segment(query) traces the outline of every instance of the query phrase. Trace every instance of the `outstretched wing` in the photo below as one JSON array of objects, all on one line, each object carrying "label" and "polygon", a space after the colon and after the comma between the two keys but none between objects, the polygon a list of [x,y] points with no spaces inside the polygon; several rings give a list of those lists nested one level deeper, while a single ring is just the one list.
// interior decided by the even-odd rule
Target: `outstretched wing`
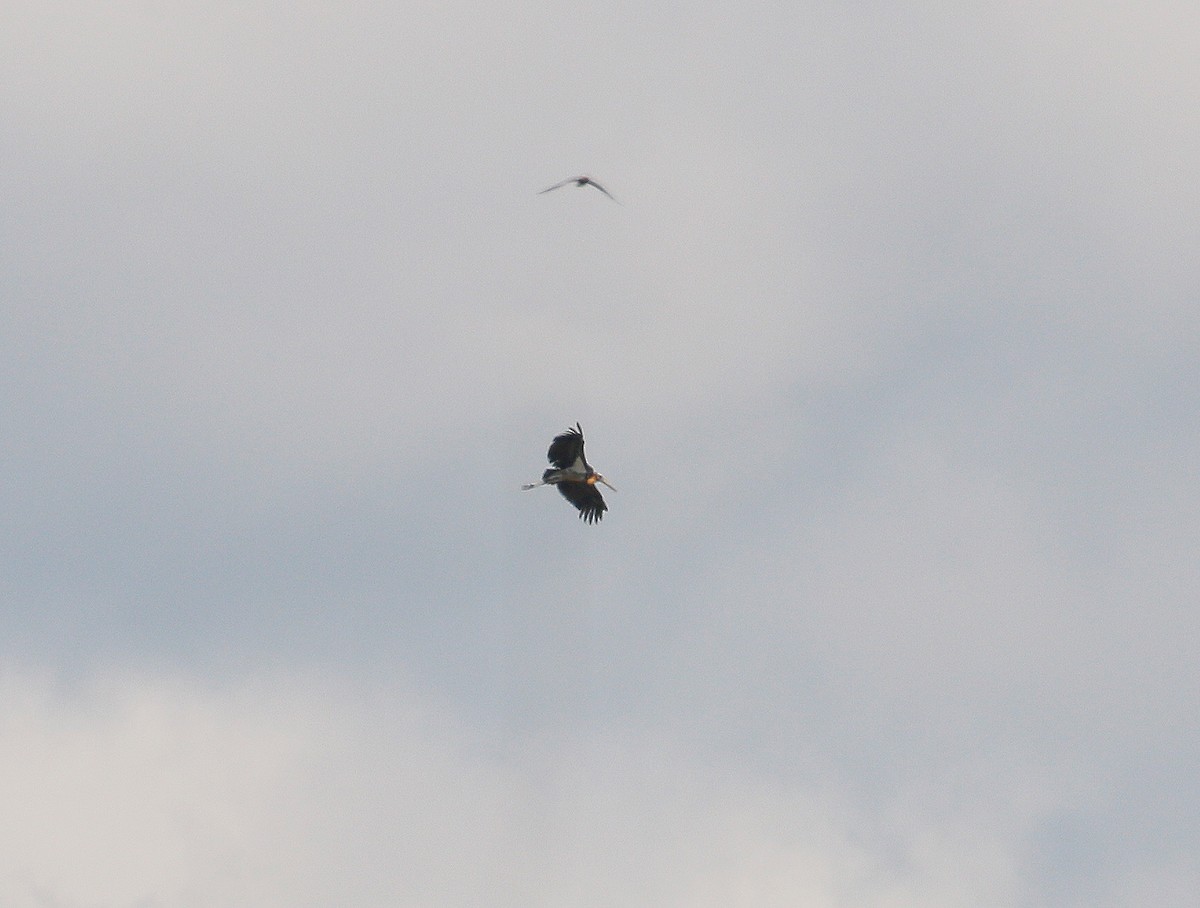
[{"label": "outstretched wing", "polygon": [[607,196],[616,203],[617,201],[614,196],[610,193],[599,183],[589,178],[586,184],[592,186]]},{"label": "outstretched wing", "polygon": [[597,522],[602,518],[603,512],[607,510],[607,506],[601,494],[596,486],[581,482],[560,482],[556,484],[559,491],[569,502],[579,510],[581,519],[590,524]]},{"label": "outstretched wing", "polygon": [[578,178],[568,178],[549,187],[538,192],[538,194],[541,194],[560,188],[569,184],[577,182]]},{"label": "outstretched wing", "polygon": [[579,472],[586,472],[587,466],[584,456],[584,441],[581,426],[577,423],[576,427],[568,430],[554,438],[548,450],[547,455],[549,462],[555,467],[561,470],[570,469],[578,464]]}]

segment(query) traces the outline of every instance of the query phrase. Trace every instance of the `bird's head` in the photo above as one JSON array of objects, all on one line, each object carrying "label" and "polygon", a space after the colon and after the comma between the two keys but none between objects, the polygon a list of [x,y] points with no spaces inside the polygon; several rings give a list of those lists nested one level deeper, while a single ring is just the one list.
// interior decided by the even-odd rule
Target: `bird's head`
[{"label": "bird's head", "polygon": [[599,483],[604,485],[613,491],[617,491],[605,478],[604,476],[598,473],[593,473],[588,480],[589,484],[595,485],[594,484]]}]

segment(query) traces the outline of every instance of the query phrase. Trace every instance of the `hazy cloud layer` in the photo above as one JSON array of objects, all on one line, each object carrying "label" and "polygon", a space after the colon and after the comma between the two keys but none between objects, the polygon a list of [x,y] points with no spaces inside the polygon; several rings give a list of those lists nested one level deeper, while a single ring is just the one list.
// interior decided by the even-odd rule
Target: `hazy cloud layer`
[{"label": "hazy cloud layer", "polygon": [[[1096,8],[1094,4],[661,7],[621,4],[483,9],[471,4],[9,4],[0,15],[0,407],[2,743],[0,901],[16,905],[441,904],[1187,905],[1200,885],[1200,686],[1197,667],[1200,510],[1200,283],[1196,35],[1200,13],[1168,2]],[[549,437],[579,419],[591,459],[618,486],[603,524],[586,528],[552,490],[517,491],[540,473]],[[537,191],[582,171],[601,179],[622,204],[589,190]]]},{"label": "hazy cloud layer", "polygon": [[219,690],[133,680],[106,680],[63,694],[25,675],[8,675],[4,683],[5,792],[3,896],[11,905],[208,904],[251,901],[261,905],[378,904],[603,904],[652,901],[663,904],[1012,904],[1020,856],[1011,849],[1051,796],[1032,778],[956,779],[959,792],[979,798],[967,816],[940,791],[905,790],[869,806],[849,802],[836,782],[812,788],[712,768],[653,736],[636,741],[595,731],[536,737],[501,754],[489,750],[444,712],[420,705],[401,689],[354,689],[275,681]]}]

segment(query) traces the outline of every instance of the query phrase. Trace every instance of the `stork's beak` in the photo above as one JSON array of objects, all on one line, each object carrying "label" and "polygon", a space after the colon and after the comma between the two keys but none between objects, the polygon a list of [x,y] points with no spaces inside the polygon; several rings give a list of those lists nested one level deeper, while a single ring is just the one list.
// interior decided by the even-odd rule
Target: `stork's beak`
[{"label": "stork's beak", "polygon": [[597,481],[603,484],[610,489],[614,491],[618,491],[602,476],[598,475],[596,476]]}]

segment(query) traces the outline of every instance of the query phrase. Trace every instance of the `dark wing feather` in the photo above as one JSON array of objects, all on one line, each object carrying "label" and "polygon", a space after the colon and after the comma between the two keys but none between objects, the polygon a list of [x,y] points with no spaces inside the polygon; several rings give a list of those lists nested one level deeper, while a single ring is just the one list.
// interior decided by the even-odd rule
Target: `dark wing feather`
[{"label": "dark wing feather", "polygon": [[542,194],[562,187],[572,183],[577,182],[577,178],[569,178],[544,189],[540,190],[538,194]]},{"label": "dark wing feather", "polygon": [[590,524],[600,520],[607,506],[599,490],[593,485],[581,482],[561,482],[556,484],[559,491],[569,502],[579,510],[581,519]]},{"label": "dark wing feather", "polygon": [[601,185],[593,180],[588,179],[587,183],[603,193],[616,203],[617,201],[613,195]]},{"label": "dark wing feather", "polygon": [[574,465],[577,459],[582,460],[586,466],[586,461],[583,454],[584,442],[581,428],[577,422],[576,427],[568,430],[554,438],[548,450],[547,455],[549,462],[558,469],[568,469]]}]

